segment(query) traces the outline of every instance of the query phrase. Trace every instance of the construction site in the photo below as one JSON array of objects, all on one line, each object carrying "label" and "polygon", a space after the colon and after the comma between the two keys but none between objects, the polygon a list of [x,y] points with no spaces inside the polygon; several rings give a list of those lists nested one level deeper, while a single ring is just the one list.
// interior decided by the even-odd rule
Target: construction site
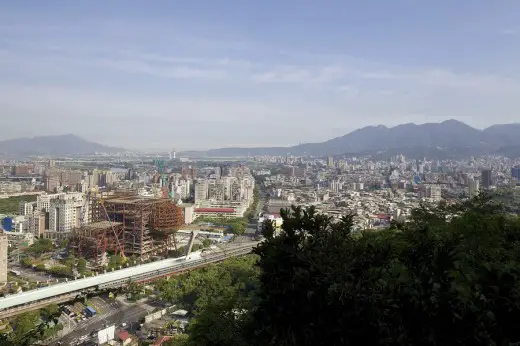
[{"label": "construction site", "polygon": [[88,215],[84,216],[89,222],[82,225],[74,231],[71,244],[73,250],[77,255],[88,259],[96,265],[103,265],[107,262],[106,254],[116,254],[127,257],[132,256],[144,260],[176,248],[175,233],[183,224],[183,210],[168,198],[149,198],[133,195],[118,195],[105,198],[89,197],[88,204]]}]

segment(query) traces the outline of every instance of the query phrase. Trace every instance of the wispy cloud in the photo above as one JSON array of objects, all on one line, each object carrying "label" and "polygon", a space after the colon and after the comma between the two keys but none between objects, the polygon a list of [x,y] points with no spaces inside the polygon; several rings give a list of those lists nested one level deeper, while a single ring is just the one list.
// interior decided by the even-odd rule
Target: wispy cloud
[{"label": "wispy cloud", "polygon": [[[83,24],[69,28],[43,26],[40,33],[37,26],[0,28],[0,114],[8,114],[12,135],[29,135],[25,132],[80,131],[89,138],[116,145],[134,145],[135,138],[141,135],[147,146],[156,141],[185,146],[193,140],[191,133],[196,126],[205,142],[202,146],[253,145],[261,141],[275,145],[293,144],[302,140],[311,141],[323,140],[361,126],[381,123],[389,125],[411,121],[429,121],[471,115],[474,126],[490,121],[490,114],[499,114],[501,123],[514,120],[519,106],[517,96],[520,91],[520,80],[513,75],[494,73],[492,66],[485,72],[446,66],[395,65],[381,61],[344,54],[312,53],[243,41],[186,36],[151,23],[130,25],[113,22],[93,27]],[[255,137],[248,128],[267,129]],[[77,122],[95,117],[79,130]],[[21,118],[29,125],[22,127],[16,125]],[[40,117],[47,119],[44,125],[38,126]],[[76,41],[76,36],[89,38]],[[113,138],[115,132],[124,133]]]},{"label": "wispy cloud", "polygon": [[498,30],[498,34],[500,35],[507,36],[519,36],[520,34],[520,28],[516,27],[511,27],[507,28],[503,28]]},{"label": "wispy cloud", "polygon": [[275,67],[268,71],[253,75],[253,80],[262,83],[294,83],[304,85],[331,84],[343,80],[346,76],[347,68],[336,65],[315,66],[311,67],[307,66],[300,66],[295,65],[291,66],[285,66]]},{"label": "wispy cloud", "polygon": [[223,70],[203,68],[197,68],[185,65],[177,64],[164,64],[158,65],[151,64],[145,60],[128,60],[106,59],[102,59],[98,60],[93,60],[85,62],[94,66],[98,66],[131,73],[145,74],[158,77],[178,79],[222,79],[227,76],[227,72]]}]

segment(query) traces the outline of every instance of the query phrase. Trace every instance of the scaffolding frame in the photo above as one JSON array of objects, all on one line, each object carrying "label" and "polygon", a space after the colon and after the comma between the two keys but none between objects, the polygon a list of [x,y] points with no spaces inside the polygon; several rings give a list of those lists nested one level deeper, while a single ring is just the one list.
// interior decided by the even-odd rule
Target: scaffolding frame
[{"label": "scaffolding frame", "polygon": [[124,234],[124,228],[122,223],[118,223],[107,221],[100,221],[92,223],[86,224],[79,228],[73,231],[73,247],[76,253],[81,257],[93,259],[97,265],[101,265],[104,260],[104,256],[107,251],[111,251],[117,254],[125,249],[120,247]]},{"label": "scaffolding frame", "polygon": [[123,234],[120,240],[125,254],[130,256],[135,255],[142,259],[146,259],[156,254],[172,248],[176,249],[175,232],[183,225],[183,217],[182,210],[168,198],[149,198],[133,195],[121,195],[117,196],[111,196],[105,199],[91,198],[90,219],[94,222],[104,221],[120,225],[123,230]]}]

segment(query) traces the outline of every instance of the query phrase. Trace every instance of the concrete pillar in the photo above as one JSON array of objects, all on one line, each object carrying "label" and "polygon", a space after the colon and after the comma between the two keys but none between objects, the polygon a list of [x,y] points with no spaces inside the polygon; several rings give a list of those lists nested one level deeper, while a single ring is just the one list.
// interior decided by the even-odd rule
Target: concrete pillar
[{"label": "concrete pillar", "polygon": [[188,245],[186,250],[186,254],[185,255],[187,259],[189,255],[190,254],[195,240],[198,233],[198,231],[197,230],[193,230],[191,233]]}]

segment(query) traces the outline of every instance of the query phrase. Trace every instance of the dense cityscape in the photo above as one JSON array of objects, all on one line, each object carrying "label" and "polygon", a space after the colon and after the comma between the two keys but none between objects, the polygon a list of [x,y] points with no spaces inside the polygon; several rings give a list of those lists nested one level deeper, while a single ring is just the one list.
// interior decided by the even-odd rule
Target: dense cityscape
[{"label": "dense cityscape", "polygon": [[0,346],[520,346],[520,181],[519,105],[520,81],[520,1],[235,1],[57,1],[3,1],[0,14]]},{"label": "dense cityscape", "polygon": [[[96,158],[41,159],[1,162],[0,218],[3,231],[0,248],[2,295],[6,298],[56,285],[66,285],[74,281],[103,276],[127,268],[138,268],[146,264],[160,264],[172,257],[187,263],[232,257],[237,249],[250,249],[262,239],[264,220],[270,220],[279,233],[282,228],[281,210],[294,206],[314,207],[317,212],[338,221],[346,215],[353,215],[352,231],[359,233],[387,229],[394,223],[405,224],[414,210],[422,205],[436,205],[442,201],[450,203],[475,197],[484,190],[506,206],[509,212],[518,213],[520,209],[520,191],[517,187],[520,176],[520,161],[496,156],[451,160],[407,159],[403,154],[379,161],[370,157],[330,156],[326,157],[276,156],[259,156],[240,159],[199,159],[186,157],[173,152],[156,154],[155,158],[135,156],[127,161],[118,155],[98,154]],[[150,272],[128,272],[119,281],[109,277],[103,284],[82,284],[79,290],[71,287],[68,297],[49,291],[49,296],[24,299],[21,305],[0,298],[0,315],[7,319],[2,332],[7,333],[20,323],[20,313],[41,308],[52,302],[60,314],[57,325],[47,331],[45,342],[68,344],[97,343],[119,339],[124,343],[160,340],[167,340],[172,333],[181,333],[190,322],[190,313],[178,307],[154,286],[154,281],[183,271],[178,269]],[[114,306],[125,311],[114,315]]]}]

